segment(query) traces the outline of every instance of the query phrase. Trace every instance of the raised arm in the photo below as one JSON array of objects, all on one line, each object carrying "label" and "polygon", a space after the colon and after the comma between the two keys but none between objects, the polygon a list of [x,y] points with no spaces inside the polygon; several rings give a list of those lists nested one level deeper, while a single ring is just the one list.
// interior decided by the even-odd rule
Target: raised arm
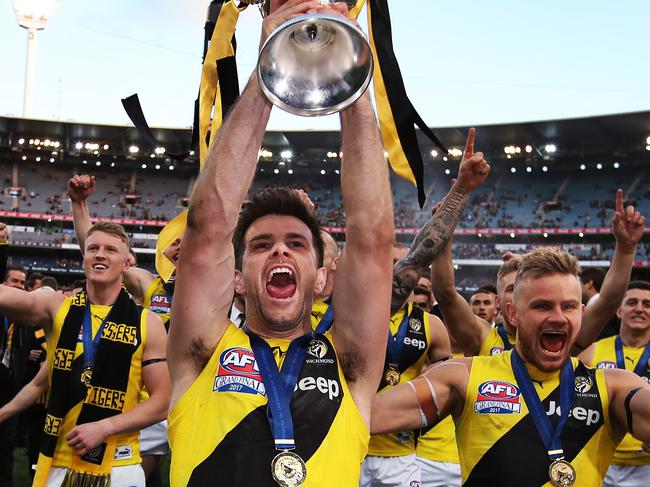
[{"label": "raised arm", "polygon": [[41,396],[48,391],[48,371],[47,362],[43,361],[41,366],[35,377],[18,392],[14,398],[0,409],[0,423],[20,413],[36,403]]},{"label": "raised arm", "polygon": [[479,355],[481,347],[489,332],[489,324],[474,314],[469,304],[456,290],[452,256],[452,245],[451,238],[446,244],[442,252],[434,260],[432,264],[432,290],[440,307],[444,320],[450,335],[458,347],[467,356]]},{"label": "raised arm", "polygon": [[393,286],[391,304],[391,315],[398,311],[406,302],[421,275],[430,267],[433,261],[451,238],[463,212],[474,190],[484,182],[490,170],[490,166],[483,157],[483,153],[474,151],[475,129],[470,128],[463,158],[460,164],[457,179],[431,218],[418,232],[407,255],[395,264],[393,271]]},{"label": "raised arm", "polygon": [[75,175],[68,180],[67,192],[71,202],[72,215],[75,233],[82,255],[84,255],[86,235],[92,224],[87,202],[87,198],[95,192],[95,177],[87,175]]},{"label": "raised arm", "polygon": [[609,268],[602,284],[599,298],[587,307],[582,321],[582,325],[573,348],[572,353],[576,355],[589,346],[596,340],[602,329],[620,306],[629,282],[637,245],[644,233],[645,218],[630,204],[627,208],[623,208],[623,192],[620,188],[617,192],[616,207],[612,222],[612,232],[616,240],[615,251]]},{"label": "raised arm", "polygon": [[390,316],[391,267],[391,252],[394,235],[392,204],[387,165],[376,120],[367,91],[355,104],[341,113],[342,145],[341,191],[347,219],[346,242],[339,264],[333,290],[333,303],[335,312],[334,339],[356,403],[369,425],[370,403],[379,383],[383,367]]},{"label": "raised arm", "polygon": [[[232,239],[240,208],[254,176],[259,151],[272,106],[262,93],[256,76],[254,74],[230,111],[211,146],[203,169],[194,188],[190,201],[187,224],[178,265],[172,313],[168,357],[175,398],[180,397],[202,369],[228,326],[228,312],[233,299],[234,257]],[[299,2],[293,0],[283,4],[263,20],[262,43],[271,31],[283,22],[319,6],[318,2]]]},{"label": "raised arm", "polygon": [[24,326],[29,326],[36,324],[42,326],[48,337],[51,330],[54,317],[65,298],[63,294],[50,290],[40,290],[28,292],[0,284],[0,315],[5,315],[17,323],[28,324]]},{"label": "raised arm", "polygon": [[141,402],[128,411],[99,421],[85,423],[76,427],[67,435],[66,440],[78,455],[82,456],[105,440],[108,436],[138,431],[164,419],[167,415],[171,392],[171,384],[168,370],[165,361],[167,334],[160,318],[152,312],[147,311],[147,340],[142,356],[142,373],[143,383],[149,396],[147,400]]},{"label": "raised arm", "polygon": [[[375,395],[372,403],[371,426],[370,431],[372,435],[418,429],[433,425],[450,414],[456,416],[462,412],[469,374],[468,369],[471,365],[471,359],[453,359],[433,366],[412,381],[385,390]],[[435,390],[435,400],[433,395]]]},{"label": "raised arm", "polygon": [[[88,209],[87,200],[90,195],[94,194],[96,187],[95,177],[87,175],[74,175],[68,182],[67,192],[71,202],[73,221],[76,236],[82,255],[84,254],[86,237],[88,231],[92,225],[90,214]],[[147,288],[155,277],[155,276],[145,269],[133,266],[124,273],[123,278],[124,283],[128,291],[133,297],[135,301],[141,304],[144,298]]]},{"label": "raised arm", "polygon": [[427,353],[428,364],[434,364],[441,361],[446,360],[452,357],[451,346],[450,339],[446,328],[442,321],[435,315],[428,314],[430,333],[430,346]]}]

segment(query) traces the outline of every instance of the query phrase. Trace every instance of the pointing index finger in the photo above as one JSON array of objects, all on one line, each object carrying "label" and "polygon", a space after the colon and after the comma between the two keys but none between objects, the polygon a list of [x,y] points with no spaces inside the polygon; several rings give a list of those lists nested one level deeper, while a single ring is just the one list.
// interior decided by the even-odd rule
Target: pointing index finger
[{"label": "pointing index finger", "polygon": [[622,214],[624,210],[623,205],[623,190],[619,188],[617,191],[616,200],[616,212],[620,214]]},{"label": "pointing index finger", "polygon": [[470,127],[467,139],[464,157],[466,159],[470,158],[473,155],[474,151],[475,129]]}]

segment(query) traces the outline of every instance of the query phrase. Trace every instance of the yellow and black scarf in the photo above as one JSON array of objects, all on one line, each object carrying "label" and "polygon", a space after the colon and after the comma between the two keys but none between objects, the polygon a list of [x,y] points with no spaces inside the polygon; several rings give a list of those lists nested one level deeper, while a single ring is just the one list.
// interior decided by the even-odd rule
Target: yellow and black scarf
[{"label": "yellow and black scarf", "polygon": [[[142,343],[140,320],[142,310],[122,288],[107,317],[106,321],[135,327],[135,343],[131,344],[107,339],[106,334],[102,335],[97,349],[90,388],[83,385],[80,379],[84,361],[83,354],[75,359],[74,355],[84,318],[86,305],[90,305],[85,291],[75,295],[63,324],[58,342],[55,349],[47,414],[36,474],[33,486],[45,486],[58,440],[66,441],[61,430],[65,416],[74,407],[83,401],[76,425],[98,421],[122,413],[131,369],[132,356]],[[63,485],[65,487],[87,486],[92,487],[110,485],[110,472],[112,467],[116,440],[110,437],[106,441],[82,457],[74,455]],[[112,391],[112,397],[118,397],[117,408],[114,403],[100,406],[96,398],[105,390]]]}]

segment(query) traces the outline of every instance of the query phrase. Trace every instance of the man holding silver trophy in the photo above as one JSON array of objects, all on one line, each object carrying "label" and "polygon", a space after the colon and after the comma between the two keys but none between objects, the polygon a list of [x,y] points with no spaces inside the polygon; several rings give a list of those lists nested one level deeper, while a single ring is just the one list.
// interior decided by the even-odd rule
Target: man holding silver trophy
[{"label": "man holding silver trophy", "polygon": [[[367,91],[366,77],[350,75],[336,87],[318,92],[304,84],[295,91],[309,95],[297,104],[300,109],[315,108],[332,93],[336,112],[345,106],[340,99],[341,86],[365,85],[352,90],[357,100],[341,112],[342,150],[341,187],[347,218],[347,243],[339,264],[332,299],[336,319],[330,330],[311,330],[310,318],[313,296],[324,287],[323,246],[316,218],[296,190],[285,188],[267,189],[247,197],[274,98],[254,75],[230,111],[212,145],[190,201],[187,228],[178,267],[168,354],[173,387],[168,433],[172,450],[171,485],[352,486],[359,483],[359,471],[369,440],[370,407],[380,381],[387,338],[392,276],[391,253],[394,229],[387,164],[375,115]],[[296,27],[287,37],[297,50],[307,51],[309,43],[334,46],[344,31],[361,31],[345,17],[348,6],[319,1],[277,0],[269,2],[261,36],[262,53],[290,22]],[[240,330],[227,320],[234,289],[246,300],[246,323]],[[271,75],[275,95],[289,94],[293,89],[282,76]]]}]

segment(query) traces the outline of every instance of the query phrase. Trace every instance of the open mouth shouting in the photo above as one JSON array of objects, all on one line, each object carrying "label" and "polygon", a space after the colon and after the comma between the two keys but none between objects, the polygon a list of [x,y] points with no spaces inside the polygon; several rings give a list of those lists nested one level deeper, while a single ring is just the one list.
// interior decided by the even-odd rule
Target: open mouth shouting
[{"label": "open mouth shouting", "polygon": [[269,296],[275,299],[290,299],[295,293],[297,288],[295,276],[293,270],[286,266],[279,265],[271,268],[266,277],[266,282],[265,287]]},{"label": "open mouth shouting", "polygon": [[549,357],[557,357],[561,356],[566,344],[568,340],[568,335],[566,331],[562,330],[554,330],[550,329],[543,332],[542,333],[539,340],[542,351]]},{"label": "open mouth shouting", "polygon": [[96,271],[100,272],[108,270],[108,266],[106,264],[98,262],[97,262],[93,264],[92,268],[95,272]]}]

